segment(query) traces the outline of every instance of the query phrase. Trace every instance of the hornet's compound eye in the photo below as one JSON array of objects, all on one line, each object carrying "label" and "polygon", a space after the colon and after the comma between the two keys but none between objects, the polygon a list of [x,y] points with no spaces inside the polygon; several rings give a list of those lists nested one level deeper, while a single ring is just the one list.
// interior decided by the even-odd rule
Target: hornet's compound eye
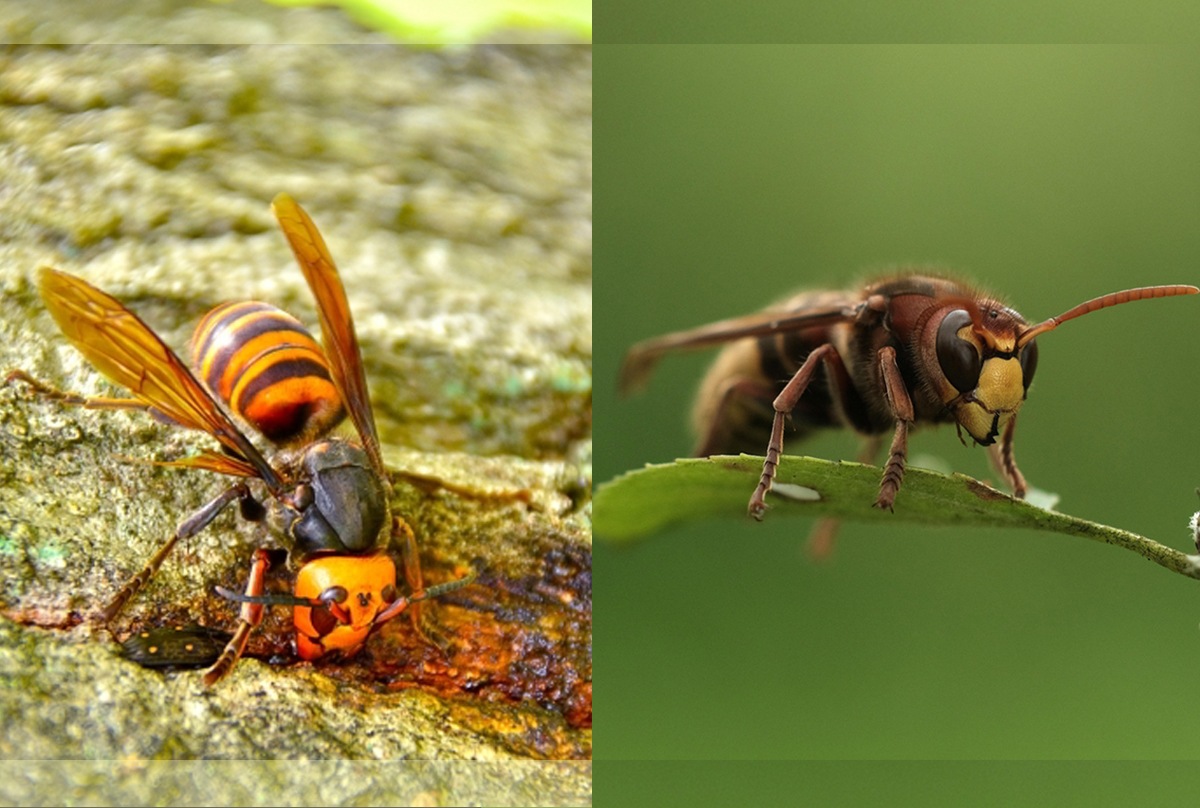
[{"label": "hornet's compound eye", "polygon": [[341,604],[345,602],[348,597],[348,592],[344,587],[338,586],[334,586],[328,588],[322,592],[318,599],[325,603],[332,603]]},{"label": "hornet's compound eye", "polygon": [[313,627],[316,631],[318,636],[323,637],[331,633],[341,624],[337,617],[332,614],[328,608],[322,607],[312,607],[310,614],[310,619]]},{"label": "hornet's compound eye", "polygon": [[947,380],[960,394],[969,392],[977,387],[981,369],[981,358],[975,345],[971,342],[958,337],[958,331],[971,323],[971,317],[965,310],[957,309],[947,314],[938,328],[936,343],[936,351],[939,364]]},{"label": "hornet's compound eye", "polygon": [[382,590],[381,595],[383,602],[389,604],[395,601],[398,595],[395,585],[390,584],[386,584]]},{"label": "hornet's compound eye", "polygon": [[1020,357],[1020,363],[1022,371],[1024,388],[1027,393],[1037,366],[1038,356],[1038,352],[1036,339],[1030,341],[1022,350]]}]

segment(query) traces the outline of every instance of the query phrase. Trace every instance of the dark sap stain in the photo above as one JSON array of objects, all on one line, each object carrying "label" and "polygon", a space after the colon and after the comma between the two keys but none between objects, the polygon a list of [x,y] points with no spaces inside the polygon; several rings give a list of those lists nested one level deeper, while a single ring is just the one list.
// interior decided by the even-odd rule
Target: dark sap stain
[{"label": "dark sap stain", "polygon": [[431,686],[443,694],[467,694],[480,699],[513,703],[531,702],[563,716],[569,726],[579,728],[591,727],[591,549],[572,547],[551,550],[543,556],[538,574],[511,579],[482,572],[474,583],[441,599],[436,611],[439,628],[453,642],[447,657],[420,641],[410,627],[386,628],[368,644],[373,660],[365,676],[383,687]]},{"label": "dark sap stain", "polygon": [[[350,659],[325,658],[314,663],[324,675],[374,691],[420,688],[461,704],[464,722],[479,724],[477,731],[495,734],[523,751],[544,757],[579,757],[587,754],[587,737],[569,731],[591,728],[592,653],[591,634],[592,573],[590,547],[574,546],[546,551],[530,575],[506,578],[477,563],[478,577],[472,584],[438,599],[429,612],[439,632],[451,642],[446,653],[422,640],[406,614],[387,623]],[[239,606],[211,594],[211,586],[167,607],[149,623],[133,618],[121,622],[119,629],[127,656],[146,667],[186,667],[210,665],[237,623]],[[245,654],[279,667],[304,665],[295,652],[291,607],[266,609],[262,622],[250,637]],[[422,565],[428,585],[456,578],[462,571],[429,559]],[[21,622],[67,628],[84,619],[73,612],[65,622],[60,612],[57,616],[24,614]],[[282,563],[267,572],[267,591],[289,591],[292,575]],[[214,582],[239,591],[245,587],[245,569],[233,569]],[[533,722],[527,710],[532,705],[545,719]]]}]

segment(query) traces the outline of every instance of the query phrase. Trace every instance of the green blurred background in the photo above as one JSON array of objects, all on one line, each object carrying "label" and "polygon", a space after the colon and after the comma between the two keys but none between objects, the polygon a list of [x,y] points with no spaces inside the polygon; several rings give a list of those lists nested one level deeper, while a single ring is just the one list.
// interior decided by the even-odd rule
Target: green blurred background
[{"label": "green blurred background", "polygon": [[[842,287],[895,264],[934,264],[976,280],[1037,321],[1099,294],[1140,285],[1200,282],[1200,52],[1162,47],[604,47],[598,50],[596,192],[596,480],[689,453],[687,410],[711,353],[668,357],[644,395],[619,402],[613,388],[621,355],[639,339],[755,310],[796,288]],[[814,566],[802,552],[809,521],[768,517],[761,525],[736,516],[620,548],[597,542],[595,563],[604,605],[594,628],[600,658],[597,758],[1179,758],[1199,755],[1200,583],[1170,573],[1126,551],[1058,535],[1014,531],[845,525],[833,562]],[[1061,494],[1060,511],[1142,533],[1179,549],[1192,548],[1186,520],[1199,506],[1200,298],[1138,303],[1088,316],[1040,339],[1040,365],[1017,432],[1016,457],[1032,485]],[[929,454],[972,476],[994,478],[983,449],[961,447],[952,427],[920,430],[910,439],[910,462]],[[849,460],[858,446],[851,433],[830,433],[788,451]]]},{"label": "green blurred background", "polygon": [[1006,0],[1002,2],[961,2],[957,0],[924,0],[920,3],[871,0],[832,2],[825,0],[761,0],[752,4],[718,0],[692,0],[686,3],[660,0],[604,0],[596,5],[597,28],[601,41],[629,43],[767,43],[790,42],[817,43],[892,42],[1029,43],[1195,43],[1200,26],[1200,5],[1186,0],[1146,0],[1136,3],[1120,0]]}]

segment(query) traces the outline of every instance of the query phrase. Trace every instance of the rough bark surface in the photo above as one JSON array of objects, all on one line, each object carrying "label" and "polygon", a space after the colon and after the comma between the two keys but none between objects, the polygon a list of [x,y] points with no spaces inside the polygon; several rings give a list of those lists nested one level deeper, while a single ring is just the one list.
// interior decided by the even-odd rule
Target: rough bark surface
[{"label": "rough bark surface", "polygon": [[[222,488],[221,478],[127,461],[175,459],[215,443],[138,413],[82,411],[35,399],[19,384],[0,390],[0,570],[5,618],[0,619],[1,757],[123,759],[136,773],[137,761],[158,758],[589,758],[591,746],[590,395],[591,353],[591,50],[569,46],[440,51],[283,45],[269,48],[137,46],[11,49],[0,58],[0,367],[19,368],[62,388],[87,394],[116,394],[60,335],[35,292],[36,269],[47,264],[82,276],[130,306],[186,359],[190,329],[208,308],[227,299],[266,299],[316,327],[313,301],[267,206],[276,192],[287,191],[305,206],[322,230],[346,283],[394,489],[394,507],[414,525],[429,578],[439,582],[472,565],[480,580],[446,598],[436,611],[454,644],[448,658],[416,642],[408,620],[395,620],[351,662],[313,666],[294,659],[285,610],[275,610],[229,679],[206,692],[194,671],[162,674],[124,660],[108,632],[89,617],[188,515]],[[142,627],[191,620],[230,626],[236,609],[212,595],[213,584],[241,587],[252,549],[268,541],[261,528],[224,516],[177,552],[113,627],[118,638]],[[525,778],[531,803],[590,794],[590,765]],[[452,779],[429,792],[408,784],[385,793],[450,803],[474,799]],[[343,37],[377,42],[326,12],[304,10],[308,31],[344,25]],[[11,33],[36,21],[27,7],[0,6],[0,24]],[[286,588],[290,571],[274,570],[273,588]],[[232,11],[212,5],[217,25]]]}]

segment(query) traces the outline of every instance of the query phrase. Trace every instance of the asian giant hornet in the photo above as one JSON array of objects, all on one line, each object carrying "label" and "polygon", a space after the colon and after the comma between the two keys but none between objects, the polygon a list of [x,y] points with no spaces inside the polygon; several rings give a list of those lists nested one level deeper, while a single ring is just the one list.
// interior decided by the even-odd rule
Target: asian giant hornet
[{"label": "asian giant hornet", "polygon": [[[292,605],[298,655],[310,661],[335,651],[347,657],[357,652],[372,631],[409,608],[415,628],[429,641],[420,624],[420,602],[468,584],[473,576],[425,588],[411,528],[390,510],[387,481],[352,317],[338,271],[315,224],[289,195],[279,194],[271,205],[316,300],[324,346],[324,351],[297,319],[261,301],[226,303],[210,311],[197,326],[192,342],[194,361],[191,371],[147,325],[112,297],[76,277],[48,268],[40,269],[39,286],[44,303],[68,339],[102,374],[131,391],[134,398],[88,398],[55,390],[17,369],[5,381],[22,380],[43,397],[91,409],[143,409],[163,421],[209,433],[223,449],[160,465],[202,469],[241,478],[181,523],[174,534],[102,610],[106,624],[150,580],[179,540],[198,533],[236,500],[245,519],[265,520],[298,569],[293,595],[264,593],[264,576],[270,562],[266,549],[255,550],[244,595],[216,587],[221,596],[242,603],[236,631],[203,677],[210,686],[232,670],[267,605]],[[268,461],[219,405],[218,400],[277,446]],[[409,595],[398,594],[395,565],[386,551],[392,538],[399,542]],[[328,435],[348,412],[360,443]],[[245,481],[257,479],[268,495],[257,498]]]},{"label": "asian giant hornet", "polygon": [[[1125,302],[1200,292],[1195,286],[1178,285],[1138,288],[1098,297],[1032,326],[1020,314],[995,299],[953,279],[909,273],[877,280],[856,291],[802,292],[758,313],[648,340],[631,347],[626,356],[619,385],[623,393],[643,388],[659,358],[667,352],[725,345],[701,383],[692,419],[699,436],[695,456],[767,451],[761,478],[748,503],[748,515],[761,520],[783,446],[784,425],[789,416],[801,437],[820,427],[848,426],[866,437],[860,462],[870,462],[878,452],[883,434],[894,432],[875,507],[891,509],[903,479],[909,430],[914,424],[952,422],[990,452],[992,461],[1021,499],[1028,488],[1012,454],[1016,416],[1025,399],[1037,365],[1036,337],[1084,314]],[[821,520],[813,539],[831,541],[837,522]]]}]

